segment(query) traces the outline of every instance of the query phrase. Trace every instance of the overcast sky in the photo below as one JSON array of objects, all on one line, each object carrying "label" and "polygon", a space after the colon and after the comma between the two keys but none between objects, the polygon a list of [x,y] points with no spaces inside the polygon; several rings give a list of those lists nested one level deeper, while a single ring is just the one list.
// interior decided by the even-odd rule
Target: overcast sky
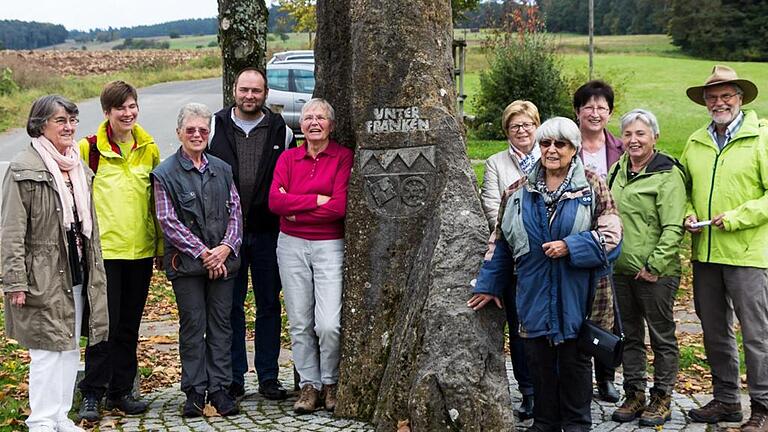
[{"label": "overcast sky", "polygon": [[104,0],[3,0],[0,9],[0,19],[16,19],[24,21],[46,22],[63,25],[69,30],[88,30],[94,28],[120,27],[153,24],[182,19],[215,17],[218,13],[217,0],[130,0],[126,1]]}]

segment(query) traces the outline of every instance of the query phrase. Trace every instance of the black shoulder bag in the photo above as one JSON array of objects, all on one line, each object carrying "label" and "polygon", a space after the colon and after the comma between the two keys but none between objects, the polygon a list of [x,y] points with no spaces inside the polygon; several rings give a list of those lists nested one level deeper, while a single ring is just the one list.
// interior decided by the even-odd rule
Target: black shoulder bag
[{"label": "black shoulder bag", "polygon": [[[597,276],[598,270],[592,270],[590,280],[590,293],[587,305],[586,315],[579,332],[577,344],[581,351],[599,361],[603,364],[615,368],[622,364],[624,341],[623,327],[617,303],[612,271],[608,273],[609,283],[612,294],[612,303],[614,314],[614,328],[610,331],[603,328],[590,319],[596,290],[601,277]],[[605,252],[604,242],[601,237],[601,246]],[[606,265],[610,266],[606,257]]]}]

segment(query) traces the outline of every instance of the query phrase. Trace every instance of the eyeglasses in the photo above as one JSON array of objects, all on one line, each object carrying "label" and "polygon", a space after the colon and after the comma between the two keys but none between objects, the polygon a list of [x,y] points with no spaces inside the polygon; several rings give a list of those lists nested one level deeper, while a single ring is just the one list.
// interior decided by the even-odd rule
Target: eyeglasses
[{"label": "eyeglasses", "polygon": [[530,131],[531,130],[535,127],[535,123],[529,122],[523,122],[525,123],[511,124],[508,126],[508,130],[509,130],[516,133],[522,129],[526,131]]},{"label": "eyeglasses", "polygon": [[321,115],[307,115],[302,118],[302,121],[309,122],[313,122],[311,121],[315,120],[319,122],[328,120],[327,116]]},{"label": "eyeglasses", "polygon": [[607,114],[609,112],[609,108],[604,106],[584,106],[580,108],[580,110],[585,111],[587,111],[598,114],[603,115]]},{"label": "eyeglasses", "polygon": [[77,126],[79,123],[79,119],[76,117],[68,117],[70,118],[62,117],[55,117],[57,118],[49,119],[58,126],[63,126],[67,124],[69,124],[73,126]]},{"label": "eyeglasses", "polygon": [[547,148],[554,144],[554,145],[557,149],[561,149],[570,144],[568,141],[556,140],[550,139],[546,139],[544,140],[540,140],[539,144],[540,144],[541,147]]},{"label": "eyeglasses", "polygon": [[183,131],[189,136],[194,136],[196,132],[200,134],[202,136],[208,136],[210,132],[210,130],[206,128],[202,127],[188,127]]},{"label": "eyeglasses", "polygon": [[736,96],[743,94],[739,92],[735,92],[737,93],[728,93],[720,95],[705,95],[704,99],[709,103],[715,103],[720,99],[724,102],[726,103]]}]

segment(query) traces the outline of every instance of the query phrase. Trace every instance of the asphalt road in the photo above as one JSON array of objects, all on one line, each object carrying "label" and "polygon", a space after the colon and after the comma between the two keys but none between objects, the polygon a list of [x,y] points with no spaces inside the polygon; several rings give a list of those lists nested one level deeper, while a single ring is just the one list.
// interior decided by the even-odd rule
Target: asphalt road
[{"label": "asphalt road", "polygon": [[[196,102],[205,104],[214,112],[220,110],[222,103],[221,77],[202,80],[174,82],[159,84],[138,90],[140,112],[137,122],[154,137],[163,159],[173,153],[179,146],[175,131],[178,111],[185,103]],[[0,179],[3,178],[9,162],[30,140],[23,127],[0,134]],[[78,103],[80,123],[77,130],[78,139],[95,132],[98,125],[105,119],[97,97]]]}]

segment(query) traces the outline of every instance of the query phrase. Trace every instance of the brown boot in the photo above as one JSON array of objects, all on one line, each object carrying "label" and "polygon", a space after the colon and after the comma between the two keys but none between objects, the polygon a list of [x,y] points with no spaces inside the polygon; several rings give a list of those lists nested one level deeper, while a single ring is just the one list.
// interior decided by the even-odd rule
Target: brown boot
[{"label": "brown boot", "polygon": [[322,397],[324,401],[324,406],[325,410],[332,412],[334,411],[337,402],[336,393],[337,388],[337,384],[329,384],[323,386]]},{"label": "brown boot", "polygon": [[646,399],[644,391],[634,390],[636,391],[627,391],[623,404],[612,413],[612,420],[618,422],[630,422],[642,414],[646,407]]},{"label": "brown boot", "polygon": [[665,393],[655,389],[651,389],[651,399],[650,403],[640,417],[639,422],[639,426],[660,426],[671,419],[671,395]]},{"label": "brown boot", "polygon": [[768,431],[768,408],[759,403],[752,401],[751,404],[751,415],[749,420],[740,427],[742,432],[764,432]]},{"label": "brown boot", "polygon": [[295,413],[302,414],[311,413],[317,410],[320,402],[319,393],[311,384],[307,384],[302,388],[298,399],[295,403],[293,409]]},{"label": "brown boot", "polygon": [[742,420],[743,416],[741,410],[741,404],[739,403],[730,404],[721,402],[713,399],[703,407],[689,410],[688,415],[695,422],[701,422],[713,424],[723,421],[732,422],[737,422]]}]

